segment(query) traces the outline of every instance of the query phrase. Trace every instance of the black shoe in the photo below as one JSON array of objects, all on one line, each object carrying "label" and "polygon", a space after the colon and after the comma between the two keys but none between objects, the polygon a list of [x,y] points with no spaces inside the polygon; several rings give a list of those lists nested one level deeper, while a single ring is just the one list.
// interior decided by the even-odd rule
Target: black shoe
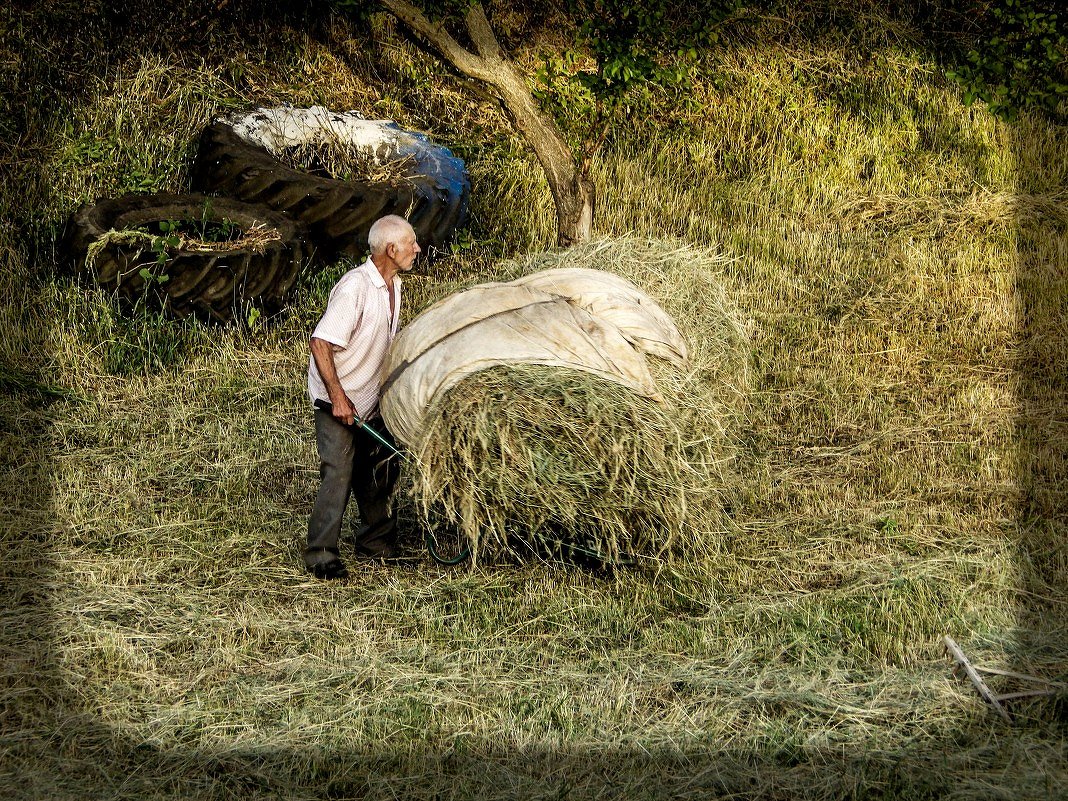
[{"label": "black shoe", "polygon": [[375,560],[389,563],[401,560],[398,549],[394,546],[385,547],[375,550],[370,549],[362,545],[356,544],[354,550],[357,558],[363,560]]},{"label": "black shoe", "polygon": [[398,555],[397,538],[397,527],[395,518],[389,517],[373,525],[361,527],[354,535],[354,549],[357,557],[363,559],[390,561],[395,561]]},{"label": "black shoe", "polygon": [[307,565],[307,570],[317,578],[328,580],[348,578],[348,571],[343,562],[339,559],[337,550],[333,548],[317,548],[308,550],[308,554],[316,554],[324,552],[334,557],[326,561]]},{"label": "black shoe", "polygon": [[349,574],[348,570],[342,561],[337,558],[324,563],[318,563],[308,567],[308,570],[318,579],[330,580],[347,578]]}]

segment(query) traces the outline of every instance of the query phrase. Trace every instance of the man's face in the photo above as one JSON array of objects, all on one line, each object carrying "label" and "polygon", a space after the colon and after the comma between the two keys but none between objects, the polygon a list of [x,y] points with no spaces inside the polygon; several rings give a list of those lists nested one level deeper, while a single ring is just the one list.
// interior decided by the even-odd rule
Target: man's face
[{"label": "man's face", "polygon": [[410,229],[408,234],[401,238],[400,242],[390,245],[391,251],[391,256],[401,272],[407,272],[411,270],[417,255],[421,252],[414,230]]}]

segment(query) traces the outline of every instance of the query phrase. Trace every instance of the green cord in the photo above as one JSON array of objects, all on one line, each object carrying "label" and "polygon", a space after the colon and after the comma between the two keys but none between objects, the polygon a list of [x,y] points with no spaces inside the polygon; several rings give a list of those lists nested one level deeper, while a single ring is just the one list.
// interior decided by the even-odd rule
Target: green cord
[{"label": "green cord", "polygon": [[440,564],[447,566],[455,566],[470,557],[471,553],[470,546],[463,549],[457,556],[449,558],[441,556],[436,550],[437,544],[436,539],[430,530],[427,530],[425,537],[426,546],[432,558]]}]

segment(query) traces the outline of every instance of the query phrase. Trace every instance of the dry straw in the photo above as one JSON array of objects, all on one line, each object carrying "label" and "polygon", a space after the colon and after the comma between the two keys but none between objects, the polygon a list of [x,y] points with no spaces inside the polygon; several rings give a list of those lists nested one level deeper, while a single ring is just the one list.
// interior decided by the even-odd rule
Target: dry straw
[{"label": "dry straw", "polygon": [[262,255],[270,243],[282,240],[279,231],[263,223],[255,223],[233,238],[222,241],[216,241],[199,238],[182,231],[177,231],[166,236],[156,235],[140,229],[110,230],[101,235],[87,248],[85,262],[86,268],[92,268],[103,250],[113,245],[124,246],[131,245],[136,248],[133,258],[134,262],[145,252],[160,250],[170,257],[179,252],[205,253],[246,249]]},{"label": "dry straw", "polygon": [[360,180],[395,185],[410,183],[420,176],[415,170],[416,160],[411,156],[401,157],[385,161],[378,160],[371,149],[347,140],[336,134],[317,131],[315,138],[289,147],[280,148],[275,155],[284,163],[299,171],[325,175],[338,180]]},{"label": "dry straw", "polygon": [[1040,195],[1004,192],[974,191],[969,193],[946,193],[936,196],[916,197],[885,195],[855,197],[840,203],[832,209],[829,219],[833,225],[877,225],[901,230],[936,231],[957,236],[983,228],[1033,227],[1048,223],[1063,225],[1068,221],[1068,193],[1062,192]]},{"label": "dry straw", "polygon": [[725,510],[736,483],[731,466],[737,450],[733,436],[743,410],[747,387],[748,337],[744,324],[717,279],[728,260],[716,252],[673,243],[627,238],[601,241],[566,251],[540,254],[504,265],[501,277],[507,279],[550,268],[575,266],[603,269],[625,277],[655,298],[675,319],[691,347],[691,367],[682,373],[665,364],[654,366],[664,403],[654,402],[608,380],[572,370],[535,366],[510,366],[481,371],[461,382],[429,411],[423,436],[415,446],[418,465],[410,488],[423,523],[436,529],[451,528],[469,543],[476,558],[578,553],[609,561],[705,551],[716,546],[716,535],[728,526]]}]

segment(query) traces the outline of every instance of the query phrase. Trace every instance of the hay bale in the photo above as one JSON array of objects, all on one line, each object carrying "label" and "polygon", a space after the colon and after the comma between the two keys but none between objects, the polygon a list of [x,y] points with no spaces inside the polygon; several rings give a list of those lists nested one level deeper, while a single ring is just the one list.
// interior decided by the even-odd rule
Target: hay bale
[{"label": "hay bale", "polygon": [[724,530],[723,500],[732,490],[731,462],[736,451],[733,433],[743,411],[748,382],[748,336],[718,277],[729,260],[714,252],[671,243],[628,239],[604,240],[566,251],[540,254],[503,265],[497,278],[510,281],[538,271],[568,266],[607,270],[627,279],[653,297],[674,318],[691,349],[686,371],[665,361],[652,367],[663,402],[657,402],[623,385],[587,372],[535,365],[498,366],[467,376],[428,409],[421,435],[411,446],[416,458],[408,489],[425,526],[455,528],[478,558],[578,550],[611,562],[623,556],[648,557],[715,547],[716,533]]},{"label": "hay bale", "polygon": [[578,268],[548,269],[514,281],[484,283],[446,297],[422,312],[394,341],[385,364],[380,408],[391,432],[407,446],[419,439],[426,413],[447,390],[471,374],[497,366],[533,364],[585,371],[617,381],[647,397],[661,399],[645,356],[655,354],[681,367],[687,366],[685,342],[673,321],[648,295],[624,279],[607,272]]}]

